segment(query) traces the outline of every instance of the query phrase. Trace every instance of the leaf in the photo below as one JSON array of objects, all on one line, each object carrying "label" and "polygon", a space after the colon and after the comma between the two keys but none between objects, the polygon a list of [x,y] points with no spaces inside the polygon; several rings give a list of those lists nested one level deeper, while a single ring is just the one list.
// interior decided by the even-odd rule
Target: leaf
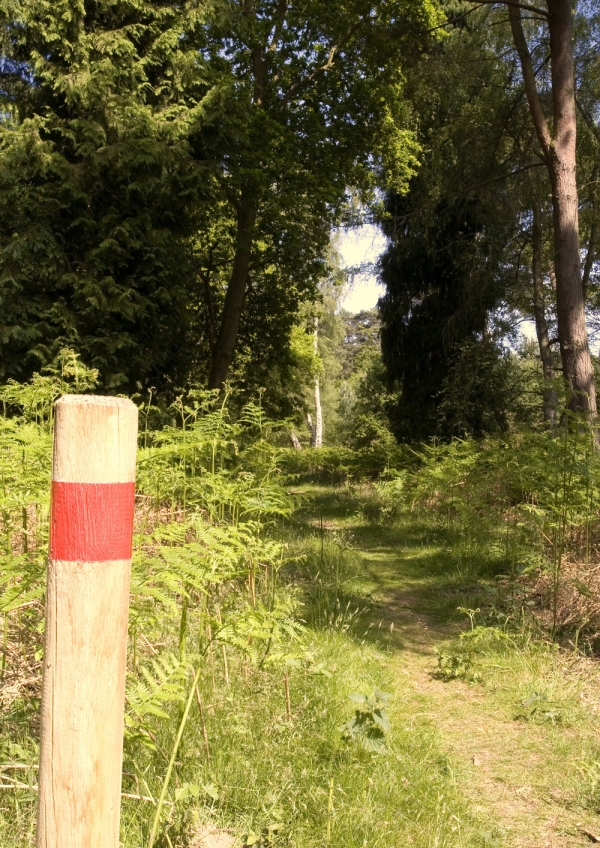
[{"label": "leaf", "polygon": [[390,693],[383,692],[376,687],[374,690],[374,694],[377,699],[386,702],[388,702],[392,697]]},{"label": "leaf", "polygon": [[391,729],[391,724],[384,710],[380,709],[373,710],[373,719],[377,726],[385,733],[389,732]]},{"label": "leaf", "polygon": [[368,700],[367,696],[359,693],[352,693],[348,696],[349,699],[358,704],[367,704]]},{"label": "leaf", "polygon": [[204,793],[217,802],[219,799],[219,792],[217,788],[213,783],[209,783],[202,786]]},{"label": "leaf", "polygon": [[589,598],[593,598],[594,594],[590,588],[579,580],[573,579],[571,584],[576,588],[579,593],[585,597]]},{"label": "leaf", "polygon": [[309,673],[315,675],[320,675],[330,679],[333,677],[332,673],[325,668],[323,664],[320,664],[313,666],[309,669]]},{"label": "leaf", "polygon": [[269,824],[267,829],[270,837],[271,833],[276,832],[284,828],[284,826],[282,822],[274,822],[270,824]]},{"label": "leaf", "polygon": [[545,693],[534,692],[533,695],[523,702],[523,707],[528,707],[538,702],[543,701],[547,701],[547,697]]},{"label": "leaf", "polygon": [[383,738],[369,736],[365,736],[360,741],[361,746],[366,750],[373,753],[387,753],[387,747]]},{"label": "leaf", "polygon": [[198,799],[200,789],[199,785],[187,783],[180,787],[175,790],[175,803],[185,800],[191,796]]}]

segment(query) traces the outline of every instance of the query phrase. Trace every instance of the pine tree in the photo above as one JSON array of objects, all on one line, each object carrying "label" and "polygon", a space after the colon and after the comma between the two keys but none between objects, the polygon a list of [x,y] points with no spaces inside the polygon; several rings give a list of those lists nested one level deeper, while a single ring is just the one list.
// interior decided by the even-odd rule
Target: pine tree
[{"label": "pine tree", "polygon": [[194,130],[211,84],[202,81],[193,36],[202,22],[192,4],[171,5],[149,0],[96,0],[21,0],[2,11],[2,119],[0,123],[0,379],[26,377],[67,345],[77,349],[88,366],[98,367],[104,387],[122,390],[175,379],[185,366],[185,344],[189,321],[186,309],[192,276],[190,240],[209,194],[210,168],[193,150]]}]

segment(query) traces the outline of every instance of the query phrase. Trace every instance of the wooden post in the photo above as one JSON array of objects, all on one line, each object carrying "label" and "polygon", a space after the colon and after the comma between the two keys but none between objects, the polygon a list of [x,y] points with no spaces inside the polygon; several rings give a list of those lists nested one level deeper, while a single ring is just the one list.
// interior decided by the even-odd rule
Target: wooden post
[{"label": "wooden post", "polygon": [[56,402],[50,539],[41,720],[37,848],[118,848],[121,783],[128,610],[132,541],[137,430],[137,409],[131,401],[119,398],[71,395]]}]

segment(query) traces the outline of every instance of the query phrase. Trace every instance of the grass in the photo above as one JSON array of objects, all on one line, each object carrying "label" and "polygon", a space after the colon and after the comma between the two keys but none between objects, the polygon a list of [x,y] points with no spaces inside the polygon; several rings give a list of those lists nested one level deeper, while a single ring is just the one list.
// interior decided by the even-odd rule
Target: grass
[{"label": "grass", "polygon": [[[177,440],[144,452],[146,489],[134,577],[121,835],[124,848],[199,848],[192,835],[200,822],[232,835],[232,846],[383,848],[467,848],[584,845],[599,828],[600,750],[596,735],[600,687],[594,660],[549,644],[516,597],[516,580],[507,583],[512,554],[501,521],[457,518],[435,507],[397,510],[370,485],[302,486],[304,505],[289,518],[282,492],[264,476],[258,503],[256,478],[245,468],[239,481],[225,469],[194,471],[204,449],[213,467],[210,436],[186,431],[185,455]],[[0,701],[0,845],[12,848],[34,845],[42,585],[32,584],[31,602],[6,616],[8,665]],[[389,693],[384,753],[370,751],[343,731],[358,707],[351,694],[371,696],[377,689]],[[176,753],[173,744],[188,701],[191,709]],[[172,499],[162,497],[167,471],[174,478]],[[166,801],[157,819],[156,841],[151,835],[160,793]],[[189,687],[199,668],[198,692]],[[9,591],[20,585],[16,570]],[[187,512],[178,508],[182,490]],[[172,761],[171,782],[164,782]]]},{"label": "grass", "polygon": [[[332,845],[367,846],[414,845],[472,845],[469,836],[456,840],[457,821],[469,831],[469,817],[445,768],[434,729],[424,721],[416,728],[406,721],[406,681],[401,688],[389,669],[389,659],[371,646],[361,645],[346,634],[332,631],[312,635],[307,647],[318,662],[315,670],[292,670],[290,677],[291,716],[287,716],[283,675],[275,679],[253,674],[243,686],[239,677],[229,693],[206,694],[208,732],[212,754],[210,768],[204,768],[201,779],[217,788],[218,800],[203,809],[218,825],[232,827],[241,838],[253,833],[268,843],[290,846],[320,846],[326,843],[328,831]],[[352,716],[353,705],[347,696],[355,691],[369,693],[376,687],[392,690],[389,755],[373,755],[342,741],[340,727]],[[198,724],[188,736],[187,745],[203,748]],[[179,777],[199,782],[198,770],[190,760],[190,772]],[[330,780],[333,781],[332,810],[328,810]]]},{"label": "grass", "polygon": [[[432,721],[415,713],[410,681],[394,672],[390,655],[348,633],[335,628],[311,632],[306,644],[307,658],[302,667],[289,669],[291,715],[287,716],[284,673],[250,671],[246,679],[241,669],[231,668],[231,687],[226,687],[215,656],[215,690],[209,662],[201,693],[211,761],[207,762],[199,710],[193,714],[184,737],[182,755],[177,764],[170,799],[175,799],[161,844],[184,845],[194,817],[235,831],[238,845],[257,837],[265,844],[310,848],[327,844],[343,846],[452,846],[456,848],[482,844],[478,826],[457,789],[455,769],[451,766]],[[370,694],[377,687],[392,693],[388,711],[392,727],[388,736],[389,754],[370,754],[356,744],[344,742],[339,728],[352,716],[354,706],[347,696],[354,692]],[[35,792],[21,790],[10,793],[10,811],[4,798],[0,799],[5,817],[0,834],[3,847],[33,844]],[[126,750],[124,792],[157,798],[167,758],[149,749],[145,762],[138,751]],[[122,817],[122,843],[129,848],[146,844],[153,803],[124,799]],[[172,737],[167,726],[163,737],[157,737],[158,749]],[[127,776],[135,772],[143,776],[140,784]],[[329,811],[329,787],[332,780],[332,807]]]},{"label": "grass", "polygon": [[[305,604],[298,611],[306,623],[302,640],[288,660],[262,668],[226,645],[229,680],[227,684],[221,645],[205,651],[198,695],[201,712],[195,698],[175,762],[156,842],[162,848],[188,845],[196,822],[209,822],[234,834],[236,844],[277,845],[295,848],[318,846],[401,846],[467,848],[485,845],[485,822],[470,810],[460,788],[460,772],[409,678],[396,665],[394,639],[379,628],[372,608],[375,573],[365,572],[363,556],[347,533],[322,530],[302,521],[285,527],[289,563],[282,577],[282,592],[298,587]],[[159,702],[164,716],[131,728],[126,738],[123,787],[122,838],[124,848],[146,848],[175,733],[191,677],[169,678],[174,700]],[[35,825],[35,773],[4,769],[9,781],[17,775],[23,787],[4,791],[0,796],[0,843],[7,848],[33,845]],[[392,725],[386,736],[387,753],[368,753],[356,740],[344,741],[342,729],[352,717],[357,705],[348,697],[354,693],[371,695],[376,688],[391,693],[387,711]],[[36,701],[26,697],[11,704],[12,748],[5,748],[4,763],[36,763],[35,726]],[[156,622],[152,640],[138,641],[135,658],[139,666],[149,668],[153,657],[179,651],[179,635],[170,618]],[[198,598],[188,609],[187,650],[203,642],[202,604]],[[381,580],[393,580],[382,571]]]},{"label": "grass", "polygon": [[391,669],[412,682],[411,710],[428,715],[471,816],[493,823],[479,832],[484,843],[511,846],[585,846],[600,829],[600,745],[597,738],[597,717],[600,706],[600,677],[595,660],[549,642],[530,615],[523,620],[520,598],[513,599],[505,581],[506,561],[484,526],[462,535],[440,522],[438,516],[415,512],[381,524],[364,517],[370,493],[349,489],[344,507],[344,493],[312,489],[318,516],[355,543],[363,565],[354,579],[355,598],[368,598],[369,639],[387,650]]}]

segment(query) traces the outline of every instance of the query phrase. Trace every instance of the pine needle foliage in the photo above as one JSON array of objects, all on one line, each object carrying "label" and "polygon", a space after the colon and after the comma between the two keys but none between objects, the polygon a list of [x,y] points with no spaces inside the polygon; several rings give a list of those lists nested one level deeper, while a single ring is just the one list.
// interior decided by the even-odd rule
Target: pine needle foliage
[{"label": "pine needle foliage", "polygon": [[183,280],[192,278],[190,238],[199,225],[197,206],[206,195],[210,169],[195,157],[189,143],[210,84],[197,75],[192,91],[185,83],[201,62],[195,39],[210,4],[167,4],[146,0],[84,2],[16,0],[0,8],[0,41],[3,85],[0,94],[0,300],[3,316],[1,379],[25,379],[69,344],[100,372],[101,385],[114,389],[177,372],[187,324],[184,303],[189,294]]}]

